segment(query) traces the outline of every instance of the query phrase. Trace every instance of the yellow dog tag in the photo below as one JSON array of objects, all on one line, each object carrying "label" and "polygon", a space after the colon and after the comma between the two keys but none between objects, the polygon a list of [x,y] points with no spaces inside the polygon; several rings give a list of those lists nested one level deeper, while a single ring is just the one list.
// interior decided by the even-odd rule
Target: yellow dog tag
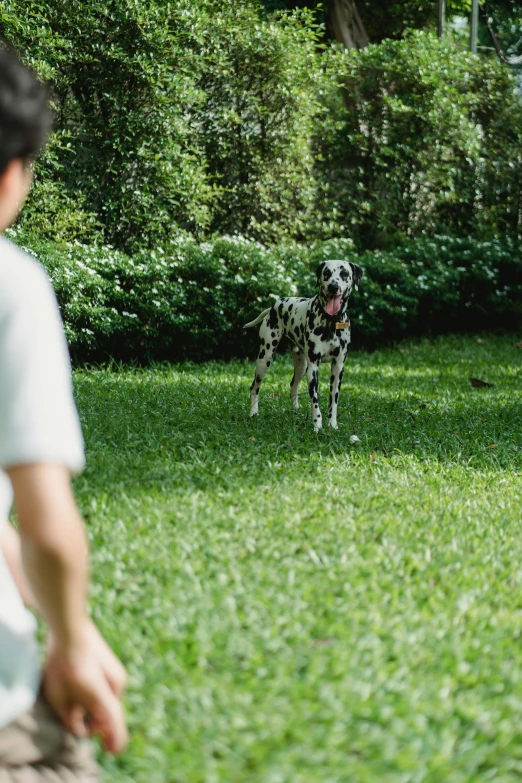
[{"label": "yellow dog tag", "polygon": [[349,323],[345,322],[337,322],[336,325],[336,329],[339,330],[343,330],[349,328]]}]

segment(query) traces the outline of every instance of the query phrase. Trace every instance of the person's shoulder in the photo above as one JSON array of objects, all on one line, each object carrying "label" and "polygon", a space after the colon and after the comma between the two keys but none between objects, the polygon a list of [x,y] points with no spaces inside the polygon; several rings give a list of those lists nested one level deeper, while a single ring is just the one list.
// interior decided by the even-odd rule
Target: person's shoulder
[{"label": "person's shoulder", "polygon": [[15,245],[4,236],[0,236],[0,311],[7,309],[11,310],[26,303],[41,299],[47,299],[52,292],[50,281],[45,270],[36,259]]}]

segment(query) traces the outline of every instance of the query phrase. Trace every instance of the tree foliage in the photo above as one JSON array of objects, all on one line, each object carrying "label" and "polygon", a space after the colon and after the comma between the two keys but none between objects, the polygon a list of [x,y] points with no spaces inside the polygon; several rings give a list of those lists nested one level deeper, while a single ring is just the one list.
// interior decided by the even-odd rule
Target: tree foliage
[{"label": "tree foliage", "polygon": [[310,209],[310,128],[315,110],[313,86],[321,74],[316,59],[316,29],[305,14],[297,13],[283,19],[263,17],[257,3],[208,0],[179,0],[175,2],[124,0],[7,0],[0,8],[0,34],[16,46],[29,64],[53,84],[57,114],[57,131],[38,172],[36,187],[25,218],[40,231],[62,232],[63,237],[81,235],[84,226],[99,227],[107,240],[124,247],[161,242],[181,229],[200,235],[210,230],[248,230],[268,239],[284,230],[298,235],[303,214]]},{"label": "tree foliage", "polygon": [[[309,240],[352,235],[360,248],[388,245],[402,236],[443,230],[517,233],[521,223],[521,112],[510,72],[490,57],[473,58],[452,42],[424,33],[403,36],[405,24],[428,24],[435,7],[408,0],[392,4],[356,2],[370,30],[370,11],[384,41],[351,54],[324,42],[320,8],[316,2],[273,2],[270,7],[259,0],[38,0],[5,0],[0,6],[0,35],[14,44],[41,76],[53,83],[57,132],[36,167],[35,187],[22,218],[22,228],[53,239],[107,242],[127,251],[164,245],[186,234],[203,240],[218,234],[240,234],[269,244],[285,238]],[[469,0],[453,0],[453,11]],[[511,13],[512,0],[503,0],[506,9]]]},{"label": "tree foliage", "polygon": [[339,230],[348,232],[361,248],[381,246],[401,236],[450,230],[460,234],[497,232],[516,233],[521,223],[522,107],[515,97],[513,79],[509,71],[494,59],[481,59],[466,53],[450,42],[441,42],[432,35],[418,32],[401,41],[389,40],[359,51],[332,50],[330,64],[340,87],[327,93],[323,127],[318,134],[316,157],[321,172],[324,208],[334,216]]}]

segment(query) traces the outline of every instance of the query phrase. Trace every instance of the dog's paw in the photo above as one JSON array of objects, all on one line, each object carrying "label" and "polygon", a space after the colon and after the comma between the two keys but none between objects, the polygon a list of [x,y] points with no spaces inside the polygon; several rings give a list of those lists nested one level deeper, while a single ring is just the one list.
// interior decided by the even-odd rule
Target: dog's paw
[{"label": "dog's paw", "polygon": [[249,414],[249,418],[252,418],[258,415],[258,410],[256,409],[252,410],[251,410]]},{"label": "dog's paw", "polygon": [[329,428],[334,430],[338,430],[338,426],[337,422],[329,422],[328,427],[329,425]]}]

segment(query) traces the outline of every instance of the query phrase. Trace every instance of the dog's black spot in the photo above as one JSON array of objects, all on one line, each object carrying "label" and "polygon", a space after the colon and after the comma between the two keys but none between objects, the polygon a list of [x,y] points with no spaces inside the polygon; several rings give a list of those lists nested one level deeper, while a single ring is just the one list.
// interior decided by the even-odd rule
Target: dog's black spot
[{"label": "dog's black spot", "polygon": [[288,307],[288,312],[290,312],[291,311],[293,307],[293,303],[290,303]]},{"label": "dog's black spot", "polygon": [[278,340],[276,339],[275,338],[272,342],[272,346],[274,346],[274,347],[278,345]]},{"label": "dog's black spot", "polygon": [[340,353],[341,349],[341,346],[339,345],[332,351],[332,355],[335,357],[338,357]]},{"label": "dog's black spot", "polygon": [[271,360],[268,360],[267,363],[267,369],[271,364]]},{"label": "dog's black spot", "polygon": [[314,351],[314,344],[309,343],[308,348],[308,354],[311,364],[315,364],[319,362],[321,357],[321,353],[319,352]]},{"label": "dog's black spot", "polygon": [[314,400],[317,398],[318,382],[318,375],[315,371],[312,375],[312,379],[309,384],[309,392],[311,396],[312,396]]},{"label": "dog's black spot", "polygon": [[338,402],[339,394],[337,391],[335,394],[335,403],[337,403]]},{"label": "dog's black spot", "polygon": [[261,376],[257,374],[256,375],[256,379],[255,379],[257,384],[261,384],[262,380]]},{"label": "dog's black spot", "polygon": [[274,307],[270,311],[269,316],[269,320],[268,322],[269,326],[272,330],[276,328],[278,323],[278,320],[277,313]]},{"label": "dog's black spot", "polygon": [[266,353],[264,349],[260,351],[259,354],[258,358],[261,359],[263,359]]},{"label": "dog's black spot", "polygon": [[260,342],[261,347],[263,347],[265,345],[265,341],[263,337],[261,337]]}]

